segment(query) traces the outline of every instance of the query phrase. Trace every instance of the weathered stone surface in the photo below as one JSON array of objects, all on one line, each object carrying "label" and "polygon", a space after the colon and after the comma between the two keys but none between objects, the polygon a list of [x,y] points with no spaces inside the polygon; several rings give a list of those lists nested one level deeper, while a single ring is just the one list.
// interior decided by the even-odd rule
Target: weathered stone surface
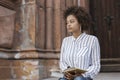
[{"label": "weathered stone surface", "polygon": [[55,5],[54,8],[54,21],[53,19],[54,23],[54,49],[60,50],[58,49],[60,49],[61,37],[61,19],[60,21],[61,17],[62,13],[61,15],[60,4],[59,3],[61,2],[57,0],[55,0],[55,3],[53,4],[59,4],[59,5]]},{"label": "weathered stone surface", "polygon": [[[26,79],[30,80],[29,79],[35,80],[39,80],[39,72],[38,68],[39,70],[38,65],[38,60],[21,60],[23,61],[18,61],[19,65],[16,66],[18,67],[14,67],[14,64],[13,66],[13,70],[14,72],[13,77],[16,79],[20,79],[25,80],[23,79],[28,80]],[[17,75],[16,76],[16,74],[17,74]],[[15,75],[15,76],[14,77],[14,75]]]},{"label": "weathered stone surface", "polygon": [[45,1],[47,0],[36,0],[36,3],[39,8],[45,8],[46,6],[45,7],[46,2]]},{"label": "weathered stone surface", "polygon": [[[24,59],[22,60],[13,60],[5,61],[1,60],[1,62],[6,62],[1,64],[0,65],[2,71],[2,68],[5,67],[9,70],[3,72],[8,73],[9,76],[6,76],[6,79],[10,80],[11,79],[17,80],[22,80],[26,79],[30,80],[41,80],[44,78],[50,77],[51,72],[50,71],[51,69],[58,68],[59,64],[59,56],[61,41],[67,34],[64,20],[62,14],[63,14],[63,10],[69,6],[76,4],[76,1],[72,0],[17,0],[14,2],[16,7],[15,8],[16,15],[15,16],[15,22],[13,40],[14,44],[12,49],[6,50],[2,52],[0,52],[2,54],[8,54],[9,57],[14,57],[14,54],[19,54],[18,57],[20,58],[14,58],[17,59]],[[1,77],[0,78],[0,79],[4,80],[5,76]],[[0,75],[3,73],[1,71]],[[37,58],[38,59],[33,59],[33,58]],[[3,33],[0,34],[1,35],[2,34],[3,36]],[[8,12],[5,13],[8,14]],[[11,0],[13,1],[15,0]]]},{"label": "weathered stone surface", "polygon": [[20,18],[20,23],[22,27],[21,28],[19,31],[21,35],[22,36],[20,36],[22,41],[21,42],[20,48],[23,49],[30,49],[35,47],[35,13],[36,7],[35,0],[29,0],[27,1],[23,0],[20,7],[19,8],[21,9],[20,12],[21,13]]},{"label": "weathered stone surface", "polygon": [[78,0],[73,0],[73,6],[74,6],[78,5]]},{"label": "weathered stone surface", "polygon": [[40,80],[44,78],[50,77],[51,72],[50,71],[51,69],[58,68],[58,60],[39,60],[39,64],[40,68],[39,67],[40,73],[39,71]]},{"label": "weathered stone surface", "polygon": [[46,21],[45,12],[45,8],[41,7],[38,6],[38,26],[36,26],[36,41],[35,45],[36,43],[36,48],[45,49],[46,44],[45,46],[46,41],[45,36],[46,38],[46,33],[45,28],[46,30],[45,25],[46,27],[45,19]]},{"label": "weathered stone surface", "polygon": [[0,60],[0,66],[4,66],[2,67],[6,66],[10,67],[11,63],[11,61],[7,60]]},{"label": "weathered stone surface", "polygon": [[55,0],[46,0],[46,7],[48,8],[52,8],[53,6],[53,1]]},{"label": "weathered stone surface", "polygon": [[73,1],[71,0],[66,0],[66,7],[69,7],[73,5]]},{"label": "weathered stone surface", "polygon": [[0,60],[0,80],[4,80],[12,78],[11,77],[11,67],[12,61],[6,60]]},{"label": "weathered stone surface", "polygon": [[1,5],[7,8],[14,10],[15,8],[14,2],[17,0],[0,0],[0,5]]},{"label": "weathered stone surface", "polygon": [[12,79],[19,80],[25,80],[23,79],[27,80],[31,80],[29,79],[35,80],[39,80],[39,60],[34,60],[30,59],[32,60],[0,60],[1,61],[5,64],[1,64],[0,67],[0,80],[8,80]]},{"label": "weathered stone surface", "polygon": [[0,16],[0,47],[5,48],[12,48],[14,33],[14,29],[15,25],[14,27],[15,15],[15,11],[10,10],[1,6],[0,7],[0,13],[1,11]]},{"label": "weathered stone surface", "polygon": [[[61,16],[60,17],[61,17],[61,39],[63,39],[66,35],[68,33],[66,31],[67,31],[66,24],[65,23],[66,23],[63,17],[63,13],[66,8],[66,1],[65,0],[61,0],[61,4],[60,5],[61,5],[61,11],[60,12],[61,13]],[[61,41],[62,41],[62,40]]]},{"label": "weathered stone surface", "polygon": [[4,80],[12,78],[11,77],[11,71],[10,67],[7,67],[3,66],[5,67],[0,67],[0,80]]},{"label": "weathered stone surface", "polygon": [[37,53],[35,52],[21,52],[23,53],[19,53],[15,54],[14,58],[18,59],[22,59],[29,58],[27,59],[34,58],[39,58]]},{"label": "weathered stone surface", "polygon": [[53,13],[52,8],[47,8],[46,13],[46,19],[47,17],[46,22],[46,48],[49,49],[53,49],[53,33],[54,35],[53,30]]}]

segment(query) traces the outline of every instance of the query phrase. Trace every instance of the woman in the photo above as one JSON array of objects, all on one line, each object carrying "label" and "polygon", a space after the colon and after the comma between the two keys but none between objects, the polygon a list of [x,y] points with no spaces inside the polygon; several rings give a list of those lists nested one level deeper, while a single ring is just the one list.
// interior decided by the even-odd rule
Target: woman
[{"label": "woman", "polygon": [[99,43],[97,37],[90,35],[84,32],[90,27],[91,21],[89,14],[86,12],[84,8],[80,7],[69,7],[64,13],[64,18],[66,21],[67,32],[72,33],[72,36],[67,37],[63,39],[62,45],[61,48],[60,63],[60,67],[63,72],[68,66],[71,67],[79,68],[88,71],[82,74],[78,74],[72,75],[68,73],[64,73],[64,77],[59,79],[60,80],[91,80],[97,75],[100,70],[100,50]]}]

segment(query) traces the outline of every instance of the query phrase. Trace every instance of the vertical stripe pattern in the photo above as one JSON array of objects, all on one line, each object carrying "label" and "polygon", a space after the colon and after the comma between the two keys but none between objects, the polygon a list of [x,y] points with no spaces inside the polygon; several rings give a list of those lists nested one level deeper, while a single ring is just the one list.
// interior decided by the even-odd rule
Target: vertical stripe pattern
[{"label": "vertical stripe pattern", "polygon": [[73,67],[79,68],[82,69],[87,70],[87,72],[83,74],[81,74],[85,77],[89,77],[94,78],[95,75],[97,75],[100,69],[100,48],[99,43],[97,37],[93,36],[94,35],[89,35],[85,33],[83,33],[77,38],[73,38],[75,37],[71,36],[64,38],[62,44],[61,48],[60,61],[60,67],[62,71],[66,69],[68,66]]}]

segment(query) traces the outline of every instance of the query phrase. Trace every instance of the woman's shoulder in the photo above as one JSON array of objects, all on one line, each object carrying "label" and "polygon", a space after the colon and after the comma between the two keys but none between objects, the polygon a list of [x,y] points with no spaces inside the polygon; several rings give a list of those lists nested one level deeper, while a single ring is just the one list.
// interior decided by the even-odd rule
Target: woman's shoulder
[{"label": "woman's shoulder", "polygon": [[86,34],[86,38],[87,37],[91,39],[98,39],[97,36],[90,34]]},{"label": "woman's shoulder", "polygon": [[95,42],[95,44],[98,43],[99,43],[99,41],[97,37],[97,36],[89,34],[86,34],[86,38],[84,38],[84,40],[87,44],[88,42],[88,45],[92,43],[92,46]]}]

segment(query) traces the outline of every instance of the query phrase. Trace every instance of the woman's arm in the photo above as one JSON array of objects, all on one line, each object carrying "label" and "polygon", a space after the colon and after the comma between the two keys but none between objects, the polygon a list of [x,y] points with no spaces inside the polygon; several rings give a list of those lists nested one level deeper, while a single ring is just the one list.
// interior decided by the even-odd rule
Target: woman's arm
[{"label": "woman's arm", "polygon": [[60,59],[59,63],[60,67],[60,68],[63,72],[66,68],[67,70],[67,64],[66,66],[65,62],[63,58],[64,56],[64,51],[65,43],[65,39],[63,39],[62,46],[61,46]]},{"label": "woman's arm", "polygon": [[98,40],[95,36],[94,39],[92,47],[91,58],[91,63],[90,67],[86,70],[89,71],[84,74],[83,75],[83,76],[92,78],[99,73],[100,69],[100,48]]}]

